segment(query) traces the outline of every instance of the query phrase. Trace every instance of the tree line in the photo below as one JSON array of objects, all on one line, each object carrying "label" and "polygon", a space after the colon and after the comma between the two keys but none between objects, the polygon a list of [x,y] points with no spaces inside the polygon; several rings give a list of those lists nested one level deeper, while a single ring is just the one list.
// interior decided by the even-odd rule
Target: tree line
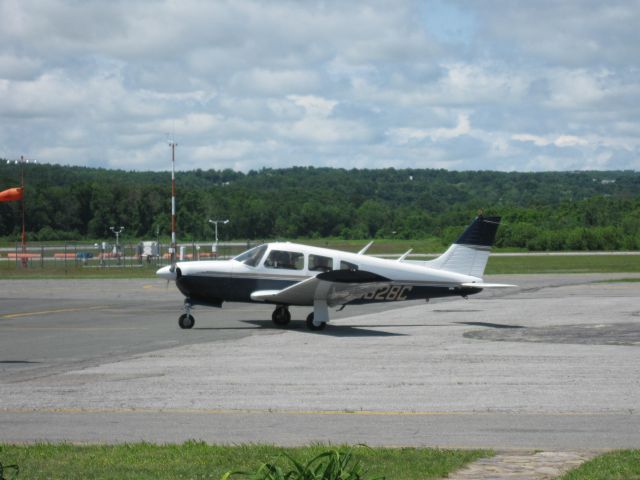
[{"label": "tree line", "polygon": [[[208,219],[230,219],[230,223],[220,229],[220,237],[231,239],[282,239],[336,237],[348,239],[393,238],[411,239],[437,237],[445,245],[452,241],[479,210],[504,217],[497,239],[498,246],[538,250],[640,249],[640,174],[632,171],[554,172],[533,173],[477,171],[460,172],[430,169],[384,169],[368,170],[294,167],[285,169],[265,169],[243,173],[230,170],[199,170],[176,173],[178,238],[183,241],[212,239],[213,231]],[[166,238],[170,233],[170,174],[166,172],[137,172],[42,164],[25,166],[25,200],[28,237],[32,240],[93,240],[109,238],[111,226],[125,226],[124,238]],[[6,241],[18,241],[21,229],[20,204],[0,202],[0,237]],[[0,160],[0,190],[20,185],[20,166]]]}]

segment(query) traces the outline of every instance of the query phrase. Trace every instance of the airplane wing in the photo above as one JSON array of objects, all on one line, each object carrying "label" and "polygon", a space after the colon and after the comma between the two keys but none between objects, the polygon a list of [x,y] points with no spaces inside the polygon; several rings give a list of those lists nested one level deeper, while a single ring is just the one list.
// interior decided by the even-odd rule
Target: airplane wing
[{"label": "airplane wing", "polygon": [[251,299],[255,301],[266,301],[274,303],[279,303],[287,305],[305,304],[309,298],[312,302],[320,281],[316,277],[308,278],[281,290],[264,290],[251,293]]},{"label": "airplane wing", "polygon": [[329,306],[343,305],[360,298],[369,293],[378,291],[381,287],[389,284],[391,280],[375,273],[361,270],[336,270],[323,273],[316,277],[329,287],[325,289],[327,302]]},{"label": "airplane wing", "polygon": [[[325,300],[329,306],[342,305],[361,298],[366,294],[377,291],[382,287],[389,284],[392,280],[372,272],[360,270],[334,270],[316,275],[281,290],[270,290],[256,291],[251,294],[251,299],[255,301],[262,301],[287,305],[311,305],[316,300]],[[483,288],[503,288],[516,287],[516,285],[476,282],[458,284],[462,287]]]},{"label": "airplane wing", "polygon": [[251,299],[255,301],[267,301],[273,303],[279,303],[291,305],[298,305],[313,304],[313,300],[326,300],[328,305],[332,306],[343,304],[361,297],[365,294],[378,289],[383,285],[388,284],[391,280],[371,272],[356,270],[334,270],[319,274],[290,286],[282,290],[272,290],[256,291],[251,294]]}]

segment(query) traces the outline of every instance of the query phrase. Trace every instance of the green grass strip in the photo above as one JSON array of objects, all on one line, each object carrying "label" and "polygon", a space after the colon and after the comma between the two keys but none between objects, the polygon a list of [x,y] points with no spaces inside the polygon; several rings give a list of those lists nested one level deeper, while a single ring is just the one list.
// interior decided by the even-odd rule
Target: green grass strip
[{"label": "green grass strip", "polygon": [[562,476],[559,480],[640,480],[640,450],[621,450],[607,453],[591,460],[574,469]]},{"label": "green grass strip", "polygon": [[[18,479],[130,479],[219,479],[228,471],[256,471],[267,462],[289,470],[292,464],[287,455],[304,465],[326,451],[336,448],[352,451],[354,459],[362,463],[368,476],[397,480],[422,478],[426,479],[443,477],[476,459],[493,455],[492,451],[472,450],[451,450],[416,448],[329,447],[324,444],[298,448],[285,448],[263,445],[219,446],[198,442],[187,442],[180,445],[157,445],[145,443],[114,445],[74,445],[68,444],[0,445],[0,462],[4,465],[18,465],[20,470]],[[5,477],[12,478],[8,470]]]},{"label": "green grass strip", "polygon": [[536,256],[490,256],[485,274],[532,274],[555,273],[611,273],[640,272],[640,255],[588,255],[572,256],[566,255]]},{"label": "green grass strip", "polygon": [[593,283],[640,283],[640,278],[615,278],[617,279],[600,280],[592,282]]}]

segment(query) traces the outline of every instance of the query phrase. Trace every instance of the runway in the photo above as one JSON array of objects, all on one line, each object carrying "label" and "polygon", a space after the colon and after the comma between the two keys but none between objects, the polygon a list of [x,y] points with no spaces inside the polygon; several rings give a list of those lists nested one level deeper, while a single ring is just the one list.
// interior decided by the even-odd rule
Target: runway
[{"label": "runway", "polygon": [[241,305],[196,311],[196,326],[191,332],[178,329],[176,321],[182,299],[174,288],[156,280],[97,281],[0,281],[0,442],[62,441],[85,442],[124,442],[142,440],[165,443],[196,439],[217,443],[263,442],[294,446],[315,441],[419,446],[566,449],[602,449],[640,446],[640,283],[609,281],[640,276],[631,274],[587,275],[488,276],[487,281],[519,284],[518,289],[426,304],[419,302],[391,311],[388,306],[346,307],[323,333],[310,333],[303,326],[306,309],[294,309],[291,329],[274,328],[269,320],[272,308],[261,305]]}]

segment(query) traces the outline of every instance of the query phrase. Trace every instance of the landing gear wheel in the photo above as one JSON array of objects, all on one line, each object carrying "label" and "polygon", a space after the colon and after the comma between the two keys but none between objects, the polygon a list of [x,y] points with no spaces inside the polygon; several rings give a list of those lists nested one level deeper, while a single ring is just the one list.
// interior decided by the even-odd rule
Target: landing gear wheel
[{"label": "landing gear wheel", "polygon": [[291,318],[291,314],[286,306],[278,306],[274,311],[272,315],[272,320],[275,325],[281,326],[285,326],[290,322]]},{"label": "landing gear wheel", "polygon": [[314,321],[314,314],[312,311],[307,317],[306,322],[307,328],[310,330],[315,331],[319,331],[323,330],[326,326],[326,322],[321,323],[319,326],[315,325],[313,321]]},{"label": "landing gear wheel", "polygon": [[185,329],[190,329],[194,326],[195,322],[195,321],[194,317],[190,314],[186,314],[186,313],[180,316],[178,321],[180,328]]}]

